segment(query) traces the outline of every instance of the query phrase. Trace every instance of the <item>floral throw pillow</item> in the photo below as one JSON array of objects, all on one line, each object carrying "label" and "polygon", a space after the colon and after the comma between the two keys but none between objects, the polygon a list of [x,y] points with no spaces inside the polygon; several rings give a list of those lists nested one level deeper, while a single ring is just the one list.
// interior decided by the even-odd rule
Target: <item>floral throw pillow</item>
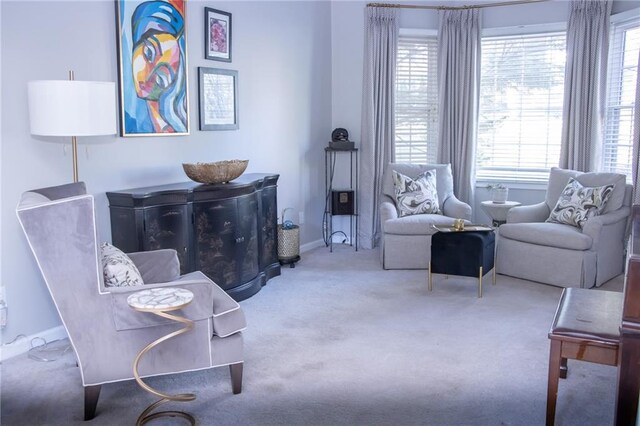
[{"label": "floral throw pillow", "polygon": [[106,242],[101,245],[101,258],[103,269],[105,287],[122,287],[144,285],[143,280],[139,271],[131,259],[123,252],[114,246]]},{"label": "floral throw pillow", "polygon": [[393,174],[396,202],[400,217],[418,214],[437,214],[440,212],[436,184],[436,170],[429,170],[422,173],[414,179],[404,175],[394,170]]},{"label": "floral throw pillow", "polygon": [[585,187],[573,178],[571,178],[563,190],[559,199],[546,222],[565,224],[577,227],[582,228],[587,220],[591,217],[599,215],[603,212],[607,202],[612,193],[614,188],[613,184],[606,185],[598,187]]}]

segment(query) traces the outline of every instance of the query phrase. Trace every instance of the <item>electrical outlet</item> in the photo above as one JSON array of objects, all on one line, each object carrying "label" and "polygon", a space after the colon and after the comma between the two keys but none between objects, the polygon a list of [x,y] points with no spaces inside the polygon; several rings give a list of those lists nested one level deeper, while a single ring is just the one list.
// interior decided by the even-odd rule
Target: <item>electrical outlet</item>
[{"label": "electrical outlet", "polygon": [[300,211],[302,212],[299,212],[299,224],[302,225],[305,223],[305,217],[304,212]]},{"label": "electrical outlet", "polygon": [[6,302],[6,293],[5,288],[4,286],[0,286],[0,329],[4,329],[6,327],[8,310]]},{"label": "electrical outlet", "polygon": [[0,300],[0,329],[4,329],[6,327],[7,321],[8,308],[4,300]]}]

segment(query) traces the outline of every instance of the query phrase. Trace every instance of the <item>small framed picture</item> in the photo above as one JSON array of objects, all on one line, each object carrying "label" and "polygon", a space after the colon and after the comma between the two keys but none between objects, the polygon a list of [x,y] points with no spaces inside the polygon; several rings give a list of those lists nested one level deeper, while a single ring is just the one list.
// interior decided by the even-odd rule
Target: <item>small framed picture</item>
[{"label": "small framed picture", "polygon": [[231,62],[232,34],[232,14],[215,9],[205,7],[205,58],[207,59],[227,62]]},{"label": "small framed picture", "polygon": [[238,105],[238,72],[234,70],[199,67],[199,100],[200,130],[234,130],[239,128]]}]

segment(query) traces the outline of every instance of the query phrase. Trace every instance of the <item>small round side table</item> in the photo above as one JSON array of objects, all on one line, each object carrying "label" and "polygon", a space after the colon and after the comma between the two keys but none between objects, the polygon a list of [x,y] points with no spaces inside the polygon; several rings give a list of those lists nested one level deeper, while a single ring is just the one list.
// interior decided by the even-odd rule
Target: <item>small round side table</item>
[{"label": "small round side table", "polygon": [[481,201],[481,207],[485,212],[492,220],[492,224],[494,227],[498,227],[502,224],[506,223],[507,215],[509,210],[514,207],[521,205],[521,202],[510,201],[506,201],[503,203],[495,203],[492,201]]},{"label": "small round side table", "polygon": [[197,397],[191,393],[172,395],[157,391],[142,381],[138,372],[138,365],[143,355],[160,343],[187,332],[193,328],[194,322],[188,319],[167,313],[178,310],[190,304],[194,296],[192,292],[183,288],[163,287],[142,290],[128,296],[127,301],[130,307],[139,312],[148,312],[184,324],[183,328],[166,335],[155,340],[142,349],[136,357],[133,364],[133,372],[136,382],[145,390],[161,398],[145,409],[138,418],[135,426],[141,426],[156,418],[166,416],[185,418],[195,426],[195,418],[190,414],[178,411],[167,411],[151,413],[157,406],[170,401],[192,401]]}]

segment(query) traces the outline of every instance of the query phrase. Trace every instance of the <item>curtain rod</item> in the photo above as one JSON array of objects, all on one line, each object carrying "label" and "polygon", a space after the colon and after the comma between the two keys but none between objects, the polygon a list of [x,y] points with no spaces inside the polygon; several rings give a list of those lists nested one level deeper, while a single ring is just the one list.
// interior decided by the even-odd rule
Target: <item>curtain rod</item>
[{"label": "curtain rod", "polygon": [[516,0],[512,1],[508,1],[473,5],[455,6],[435,6],[421,5],[401,4],[379,3],[368,3],[366,7],[402,8],[415,9],[425,9],[448,10],[458,10],[465,9],[484,8],[493,7],[514,5],[534,3],[545,2],[550,0]]}]

